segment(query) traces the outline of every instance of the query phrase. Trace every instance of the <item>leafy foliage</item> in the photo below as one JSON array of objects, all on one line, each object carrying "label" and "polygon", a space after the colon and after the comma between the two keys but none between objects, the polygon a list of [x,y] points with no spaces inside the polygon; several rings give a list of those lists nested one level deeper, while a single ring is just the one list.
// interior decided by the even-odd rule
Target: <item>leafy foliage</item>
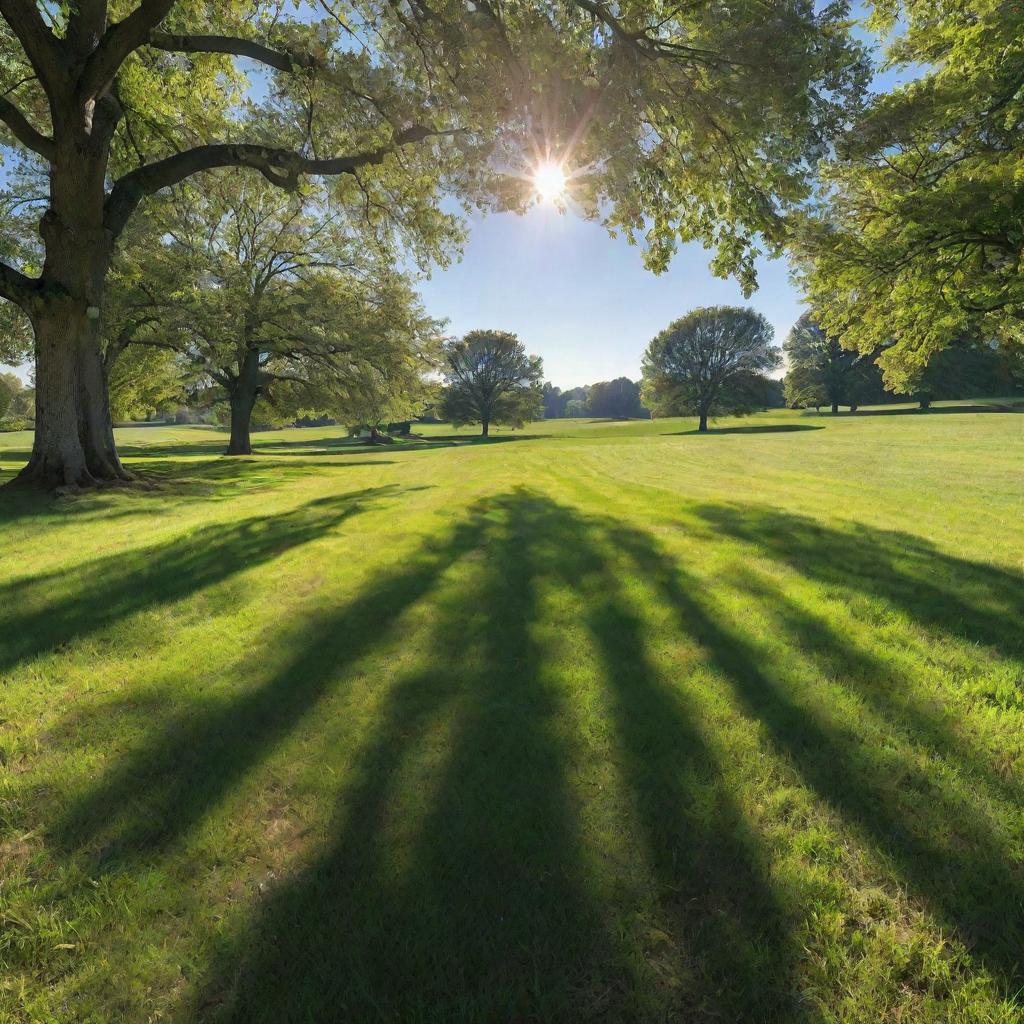
[{"label": "leafy foliage", "polygon": [[743,414],[760,406],[765,398],[764,374],[778,367],[781,361],[777,348],[772,344],[773,330],[764,317],[749,308],[719,306],[698,308],[671,324],[648,344],[643,361],[643,392],[645,401],[656,416],[696,414],[699,418],[699,430],[706,431],[708,417],[714,415]]},{"label": "leafy foliage", "polygon": [[508,332],[478,330],[445,344],[443,372],[446,384],[442,410],[454,425],[481,423],[483,436],[487,435],[491,424],[519,426],[540,416],[542,408],[542,362],[539,357],[528,355],[516,335]]},{"label": "leafy foliage", "polygon": [[640,388],[638,384],[626,377],[621,377],[612,381],[598,382],[591,386],[589,393],[589,407],[592,415],[619,419],[643,417],[646,412],[641,403]]},{"label": "leafy foliage", "polygon": [[807,215],[798,234],[800,268],[825,328],[862,353],[886,347],[878,359],[890,390],[908,391],[933,354],[962,336],[977,335],[1017,346],[1024,340],[1024,148],[1021,141],[1024,124],[1024,8],[997,0],[908,0],[878,4],[873,27],[887,32],[898,15],[905,27],[889,49],[890,64],[918,71],[918,78],[876,99],[837,147],[835,158],[825,165],[821,204]]}]

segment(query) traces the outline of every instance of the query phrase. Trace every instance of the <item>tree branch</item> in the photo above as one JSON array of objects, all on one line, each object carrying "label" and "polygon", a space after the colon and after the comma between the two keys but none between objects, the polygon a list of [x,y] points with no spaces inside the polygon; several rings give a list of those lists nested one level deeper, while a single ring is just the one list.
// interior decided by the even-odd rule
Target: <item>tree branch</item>
[{"label": "tree branch", "polygon": [[170,52],[185,53],[218,53],[248,58],[285,73],[293,73],[298,69],[321,69],[327,66],[320,60],[302,51],[278,50],[253,40],[219,35],[195,35],[173,34],[153,31],[149,33],[146,41],[152,47]]},{"label": "tree branch", "polygon": [[30,278],[3,262],[0,262],[0,297],[12,302],[28,312],[34,298],[38,295],[41,285],[40,280]]},{"label": "tree branch", "polygon": [[41,15],[35,0],[0,0],[0,13],[10,26],[23,48],[28,59],[48,96],[56,85],[61,57],[60,42],[48,28]]},{"label": "tree branch", "polygon": [[53,139],[45,135],[32,126],[18,107],[5,97],[0,97],[0,119],[11,131],[15,138],[25,146],[49,161],[53,161],[55,154],[55,147]]},{"label": "tree branch", "polygon": [[437,131],[421,126],[415,125],[397,132],[389,144],[350,155],[319,159],[303,157],[293,151],[254,144],[212,144],[193,148],[129,172],[115,183],[106,201],[105,226],[117,237],[143,197],[201,172],[227,166],[249,167],[258,170],[274,185],[289,190],[296,188],[300,175],[335,175],[355,172],[358,167],[377,164],[398,147],[421,141],[430,137],[452,135],[458,130]]},{"label": "tree branch", "polygon": [[102,93],[109,87],[122,63],[136,49],[145,43],[152,29],[167,15],[174,5],[175,0],[142,0],[138,7],[123,20],[110,26],[103,35],[86,63],[79,81],[80,94],[85,97],[94,97]]}]

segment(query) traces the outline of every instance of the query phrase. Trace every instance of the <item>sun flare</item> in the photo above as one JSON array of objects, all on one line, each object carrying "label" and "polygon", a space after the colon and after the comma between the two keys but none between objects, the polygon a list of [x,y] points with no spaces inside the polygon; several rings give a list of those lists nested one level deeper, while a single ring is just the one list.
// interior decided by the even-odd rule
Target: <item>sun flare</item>
[{"label": "sun flare", "polygon": [[543,202],[555,202],[562,198],[566,190],[567,180],[564,170],[560,164],[552,161],[546,161],[535,168],[533,175],[533,183],[538,195]]}]

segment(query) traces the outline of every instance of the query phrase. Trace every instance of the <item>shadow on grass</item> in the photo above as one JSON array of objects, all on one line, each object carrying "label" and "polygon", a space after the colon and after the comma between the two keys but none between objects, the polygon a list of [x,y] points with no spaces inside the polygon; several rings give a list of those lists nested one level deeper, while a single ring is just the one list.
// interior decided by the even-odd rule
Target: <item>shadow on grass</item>
[{"label": "shadow on grass", "polygon": [[[327,607],[266,641],[285,654],[245,693],[215,696],[174,715],[75,802],[53,833],[62,845],[96,859],[94,871],[146,871],[152,859],[181,842],[329,696],[344,695],[357,661],[400,633],[402,612],[429,598],[431,617],[420,660],[379,695],[379,705],[333,756],[347,761],[326,841],[243,916],[220,947],[192,1011],[200,1018],[250,1022],[292,1020],[817,1021],[800,986],[805,969],[799,915],[808,913],[769,871],[773,852],[740,810],[704,731],[709,721],[695,687],[680,687],[655,664],[639,589],[671,616],[680,644],[692,645],[746,714],[763,724],[764,756],[792,771],[891,867],[892,874],[1012,990],[1020,979],[1022,879],[1004,836],[942,775],[926,774],[907,733],[953,762],[963,753],[930,717],[875,692],[872,706],[889,730],[882,751],[858,722],[829,711],[829,688],[848,684],[818,671],[805,678],[717,605],[704,584],[652,536],[608,516],[585,515],[532,492],[519,491],[480,503],[449,530],[339,607]],[[828,530],[731,507],[702,506],[701,518],[824,581],[853,558],[891,575],[882,585],[895,605],[933,584],[935,552],[900,558],[892,536],[876,531]],[[579,700],[599,709],[589,727],[606,734],[627,805],[607,827],[625,836],[626,860],[593,832],[587,765],[592,739],[572,727]],[[958,561],[955,572],[978,605],[969,626],[990,636],[1004,635],[994,623],[1020,595],[1021,581],[984,566]],[[572,622],[598,669],[569,686],[548,664],[551,591],[571,596]],[[785,593],[750,590],[795,646],[815,630],[813,657],[824,663],[857,663],[847,639],[801,619]],[[952,611],[940,617],[950,630],[963,625]]]},{"label": "shadow on grass", "polygon": [[174,602],[311,541],[379,501],[400,494],[399,487],[379,487],[315,500],[284,513],[212,524],[161,543],[100,558],[65,569],[9,581],[0,585],[0,671],[7,671],[20,662],[63,647],[151,607]]},{"label": "shadow on grass", "polygon": [[823,426],[810,424],[794,423],[790,424],[774,424],[737,426],[716,428],[712,427],[702,433],[696,428],[683,431],[670,432],[659,436],[684,436],[765,434],[784,433],[825,429]]},{"label": "shadow on grass", "polygon": [[997,413],[1007,414],[1024,413],[1024,400],[999,403],[969,404],[957,405],[935,405],[926,410],[915,407],[894,408],[874,407],[855,411],[841,410],[837,413],[824,412],[820,414],[829,417],[862,417],[885,416],[930,416],[948,414],[953,415],[964,414]]},{"label": "shadow on grass", "polygon": [[[715,666],[730,679],[740,701],[768,727],[777,750],[796,766],[804,781],[891,860],[907,887],[994,972],[1010,991],[1024,981],[1024,871],[1011,854],[1013,842],[968,796],[926,775],[910,746],[932,745],[927,757],[938,755],[1018,807],[1019,782],[1000,779],[945,730],[940,719],[884,692],[884,681],[842,677],[842,686],[869,699],[888,730],[884,749],[845,722],[827,716],[799,698],[799,687],[781,667],[773,671],[772,656],[698,601],[699,582],[671,565],[653,545],[634,546],[639,534],[620,538],[678,614],[681,627],[700,637]],[[706,505],[698,513],[716,532],[743,539],[802,574],[840,592],[872,594],[921,625],[992,647],[1004,657],[1020,659],[1024,643],[1019,627],[1024,609],[1024,579],[1006,571],[941,554],[920,539],[858,525],[834,529],[794,515],[758,507]],[[812,630],[811,654],[831,665],[855,665],[859,657],[848,639],[824,628],[773,590],[755,586],[751,590],[789,631],[788,640],[796,648]]]}]

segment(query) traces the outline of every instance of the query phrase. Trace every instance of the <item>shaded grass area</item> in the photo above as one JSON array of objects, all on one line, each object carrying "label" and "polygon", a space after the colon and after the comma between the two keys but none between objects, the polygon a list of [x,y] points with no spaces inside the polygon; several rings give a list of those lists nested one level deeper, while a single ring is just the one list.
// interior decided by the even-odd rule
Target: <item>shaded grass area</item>
[{"label": "shaded grass area", "polygon": [[[756,437],[711,436],[708,445],[750,444],[750,495],[707,494],[708,464],[680,462],[681,438],[613,440],[594,448],[556,439],[364,460],[260,458],[242,462],[167,459],[158,490],[21,509],[0,583],[1,750],[0,907],[5,978],[0,1008],[11,1019],[238,1021],[1020,1021],[1024,936],[1024,639],[1024,580],[1012,553],[986,560],[973,542],[943,547],[894,511],[889,528],[820,507],[766,505],[757,494],[772,487],[785,446],[806,444],[802,431],[770,431]],[[630,444],[663,467],[657,488],[629,480]],[[790,454],[826,475],[837,437]],[[888,451],[894,500],[913,464]]]}]

